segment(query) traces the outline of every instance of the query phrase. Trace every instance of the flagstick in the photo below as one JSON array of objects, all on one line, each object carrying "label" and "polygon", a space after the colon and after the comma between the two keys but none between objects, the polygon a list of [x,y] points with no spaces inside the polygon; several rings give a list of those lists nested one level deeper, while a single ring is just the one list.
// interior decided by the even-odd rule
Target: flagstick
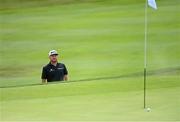
[{"label": "flagstick", "polygon": [[145,7],[145,16],[144,21],[145,25],[144,34],[145,34],[144,39],[144,110],[146,107],[146,79],[147,71],[146,73],[147,65],[147,6],[148,0],[146,0]]}]

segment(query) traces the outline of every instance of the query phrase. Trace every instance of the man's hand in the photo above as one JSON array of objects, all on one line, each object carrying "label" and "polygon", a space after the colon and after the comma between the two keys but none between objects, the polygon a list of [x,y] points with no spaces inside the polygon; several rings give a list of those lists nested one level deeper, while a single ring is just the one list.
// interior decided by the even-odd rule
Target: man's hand
[{"label": "man's hand", "polygon": [[68,76],[66,75],[64,75],[64,81],[67,81],[68,80]]},{"label": "man's hand", "polygon": [[46,79],[42,79],[42,84],[47,84],[47,80]]}]

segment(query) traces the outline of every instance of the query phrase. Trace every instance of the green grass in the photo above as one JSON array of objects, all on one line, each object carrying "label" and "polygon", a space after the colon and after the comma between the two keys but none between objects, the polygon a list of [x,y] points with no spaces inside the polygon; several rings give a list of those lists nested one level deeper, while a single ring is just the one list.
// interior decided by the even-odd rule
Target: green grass
[{"label": "green grass", "polygon": [[[0,21],[1,25],[0,34],[1,38],[0,43],[0,87],[10,87],[8,88],[1,88],[0,109],[0,121],[8,121],[12,120],[17,121],[23,120],[38,121],[52,120],[63,121],[73,120],[80,121],[84,121],[88,120],[97,121],[156,121],[175,121],[180,120],[178,113],[180,113],[179,95],[180,87],[180,71],[179,24],[179,4],[178,0],[171,1],[167,0],[161,1],[157,1],[158,7],[157,12],[148,7],[148,71],[149,75],[147,79],[147,105],[152,109],[150,113],[143,110],[143,76],[138,74],[143,74],[144,47],[144,5],[143,1],[117,0],[110,1],[106,0],[96,0],[81,2],[73,0],[67,2],[60,1],[56,4],[55,1],[23,1],[20,5],[18,0],[12,1],[8,0],[2,3],[3,7],[0,11]],[[65,63],[68,68],[70,82],[57,84],[30,86],[27,85],[40,84],[41,67],[48,63],[47,52],[52,49],[58,50],[60,54],[59,61]],[[83,79],[95,79],[91,81]],[[127,76],[117,78],[117,76]],[[83,81],[77,81],[82,79]]]}]

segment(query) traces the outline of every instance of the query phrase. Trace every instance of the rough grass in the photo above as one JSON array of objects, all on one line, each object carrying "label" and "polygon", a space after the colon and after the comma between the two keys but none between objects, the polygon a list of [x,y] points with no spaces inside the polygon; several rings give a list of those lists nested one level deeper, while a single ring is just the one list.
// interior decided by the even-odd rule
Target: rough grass
[{"label": "rough grass", "polygon": [[[57,4],[52,5],[45,3],[35,4],[33,0],[31,5],[25,0],[21,4],[5,1],[6,6],[0,11],[1,34],[0,51],[0,87],[10,87],[8,88],[1,88],[1,121],[12,120],[18,121],[23,120],[73,120],[81,121],[90,120],[101,120],[105,121],[122,120],[122,121],[129,120],[146,121],[144,120],[171,121],[180,120],[178,114],[180,113],[179,100],[179,78],[179,65],[180,53],[179,43],[179,30],[178,26],[179,18],[178,0],[170,1],[158,1],[158,10],[155,11],[148,7],[148,63],[147,102],[148,106],[152,108],[152,112],[145,112],[143,109],[143,79],[142,75],[143,71],[144,37],[144,3],[141,1],[121,1],[110,1],[90,2],[71,4]],[[60,53],[59,61],[63,62],[68,66],[70,81],[65,83],[31,86],[28,85],[40,83],[41,68],[48,62],[47,54],[50,49],[57,49]]]}]

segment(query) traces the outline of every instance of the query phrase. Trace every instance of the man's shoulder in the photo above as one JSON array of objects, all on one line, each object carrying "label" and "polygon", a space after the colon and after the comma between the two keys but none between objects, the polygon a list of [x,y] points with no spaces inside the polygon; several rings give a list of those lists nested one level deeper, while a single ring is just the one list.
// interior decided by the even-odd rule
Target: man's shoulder
[{"label": "man's shoulder", "polygon": [[58,63],[58,66],[63,66],[64,68],[65,64],[63,63]]},{"label": "man's shoulder", "polygon": [[45,65],[44,64],[43,69],[46,69],[50,67],[50,63],[49,63]]}]

